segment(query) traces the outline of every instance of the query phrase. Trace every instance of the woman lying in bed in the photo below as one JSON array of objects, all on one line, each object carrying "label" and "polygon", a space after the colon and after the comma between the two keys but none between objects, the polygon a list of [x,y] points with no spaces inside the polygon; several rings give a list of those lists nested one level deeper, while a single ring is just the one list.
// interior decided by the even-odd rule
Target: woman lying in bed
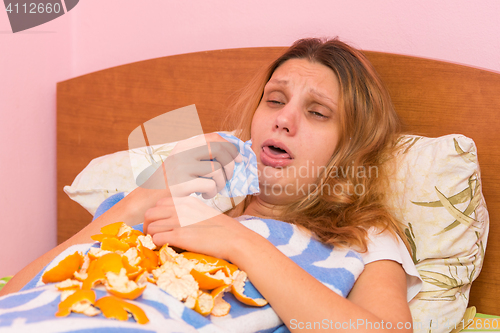
[{"label": "woman lying in bed", "polygon": [[[208,213],[211,217],[188,227],[183,227],[177,216],[171,190],[138,188],[69,240],[42,256],[19,273],[2,289],[2,295],[19,290],[60,253],[72,245],[92,242],[90,236],[98,234],[103,226],[121,220],[132,226],[143,223],[144,232],[151,234],[156,245],[164,244],[228,260],[247,273],[252,284],[269,303],[274,314],[291,330],[303,328],[332,328],[363,331],[373,329],[378,332],[383,328],[410,329],[411,316],[407,302],[418,292],[420,281],[402,239],[398,223],[384,205],[385,176],[383,164],[393,152],[400,124],[387,92],[373,68],[361,53],[337,40],[306,39],[298,41],[282,56],[273,63],[262,80],[253,82],[238,104],[236,128],[242,128],[239,138],[245,141],[251,139],[251,148],[256,156],[259,174],[260,194],[250,196],[226,215]],[[204,193],[205,198],[212,196],[224,186],[224,177],[198,178],[191,173],[189,192]],[[205,136],[209,144],[211,162],[237,158],[230,146],[215,143],[227,141],[216,133]],[[229,326],[233,331],[267,329],[280,326],[251,326],[247,320],[243,326],[235,321]],[[201,157],[188,165],[179,167],[180,172],[203,169],[207,161]],[[265,321],[265,316],[250,319],[255,323]],[[351,250],[359,251],[364,263],[364,270],[357,254]],[[230,177],[232,163],[224,166]],[[184,208],[197,207],[190,200]],[[210,162],[210,166],[220,170],[216,164]],[[189,322],[182,313],[182,320]]]}]

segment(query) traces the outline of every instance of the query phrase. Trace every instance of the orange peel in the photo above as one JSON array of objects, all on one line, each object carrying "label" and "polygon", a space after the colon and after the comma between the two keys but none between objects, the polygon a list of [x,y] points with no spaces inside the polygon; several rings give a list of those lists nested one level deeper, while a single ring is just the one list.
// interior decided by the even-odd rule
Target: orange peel
[{"label": "orange peel", "polygon": [[140,266],[144,268],[149,272],[151,272],[158,267],[159,258],[157,253],[147,247],[140,245],[139,248],[139,254],[142,258],[139,264]]},{"label": "orange peel", "polygon": [[127,321],[130,313],[138,324],[145,324],[149,322],[148,318],[144,311],[139,307],[131,303],[125,301],[117,297],[113,296],[106,296],[99,299],[94,305],[101,310],[104,317],[112,319],[117,319],[123,321]]},{"label": "orange peel", "polygon": [[105,280],[107,272],[119,273],[123,267],[122,258],[119,254],[115,253],[108,253],[104,255],[91,262],[88,270],[88,274],[87,278],[83,282],[82,289],[90,289],[94,287],[97,283],[103,283]]},{"label": "orange peel", "polygon": [[[226,267],[229,271],[232,275],[238,268],[237,266],[230,263],[222,259],[206,255],[190,252],[183,252],[182,255],[185,258],[189,260],[193,260],[202,265],[194,267],[199,271],[208,272],[220,269]],[[203,265],[208,265],[208,266],[203,267]]]},{"label": "orange peel", "polygon": [[117,251],[126,252],[130,247],[130,245],[114,237],[107,237],[102,240],[101,245],[101,250],[114,252]]},{"label": "orange peel", "polygon": [[231,286],[231,292],[235,297],[239,301],[247,305],[261,307],[267,305],[268,303],[264,298],[258,298],[254,299],[244,295],[244,285],[247,278],[247,274],[243,271],[238,271]]},{"label": "orange peel", "polygon": [[177,264],[169,262],[163,265],[159,268],[153,271],[153,275],[156,281],[156,285],[161,289],[165,291],[180,301],[184,301],[191,297],[196,299],[199,289],[198,284],[191,274],[189,270],[184,268]]},{"label": "orange peel", "polygon": [[83,258],[82,253],[76,252],[63,259],[54,267],[43,274],[42,279],[42,283],[49,283],[60,282],[73,277],[75,271],[79,270],[83,263]]},{"label": "orange peel", "polygon": [[100,270],[94,270],[90,272],[89,271],[87,278],[82,282],[82,286],[81,288],[85,290],[90,290],[98,284],[100,283],[104,283],[106,277],[104,272]]},{"label": "orange peel", "polygon": [[200,314],[204,316],[205,316],[209,315],[212,311],[214,307],[214,299],[212,295],[203,291],[199,291],[198,293],[198,297],[197,298],[193,309]]},{"label": "orange peel", "polygon": [[123,267],[122,256],[116,253],[108,253],[98,258],[95,262],[95,269],[97,269],[101,270],[105,272],[110,272],[119,273]]},{"label": "orange peel", "polygon": [[95,302],[96,296],[94,291],[90,290],[78,290],[75,292],[66,298],[66,299],[59,303],[58,310],[55,315],[58,317],[63,317],[68,316],[71,312],[75,312],[84,314],[88,316],[94,316],[100,313],[99,311],[92,306]]},{"label": "orange peel", "polygon": [[142,267],[130,265],[128,257],[125,256],[125,254],[122,258],[123,267],[126,269],[128,278],[130,279],[134,279],[140,275],[138,274],[140,274],[146,270]]},{"label": "orange peel", "polygon": [[227,278],[221,269],[218,272],[222,273],[223,277],[218,274],[214,275],[207,272],[203,273],[196,270],[197,269],[192,269],[190,273],[193,277],[198,283],[200,289],[211,290],[228,284]]},{"label": "orange peel", "polygon": [[149,276],[150,274],[146,271],[142,271],[135,279],[134,281],[139,285],[142,285],[147,284],[150,278]]},{"label": "orange peel", "polygon": [[91,260],[89,256],[87,255],[86,254],[83,258],[83,262],[80,268],[80,270],[74,272],[74,276],[78,281],[83,282],[88,276],[87,272],[89,267],[90,267]]},{"label": "orange peel", "polygon": [[111,251],[107,251],[100,249],[102,248],[91,247],[87,253],[87,256],[91,259],[89,260],[94,260],[106,254],[111,253]]},{"label": "orange peel", "polygon": [[218,317],[224,316],[228,314],[230,310],[231,306],[228,302],[225,301],[222,297],[225,291],[229,290],[229,286],[222,286],[220,287],[215,289],[211,292],[211,296],[212,296],[214,300],[214,304],[213,308],[211,312],[211,315]]},{"label": "orange peel", "polygon": [[118,236],[118,234],[123,225],[127,225],[123,222],[116,222],[105,226],[100,229],[101,233],[104,234],[114,236]]},{"label": "orange peel", "polygon": [[145,282],[142,286],[138,284],[134,281],[129,280],[126,274],[126,269],[123,268],[118,275],[112,272],[107,272],[106,275],[105,287],[108,292],[113,295],[121,298],[130,299],[135,299],[142,295],[147,285]]},{"label": "orange peel", "polygon": [[137,245],[137,240],[139,236],[144,236],[144,234],[138,230],[136,230],[132,229],[132,230],[127,233],[126,233],[119,237],[119,239],[123,242],[128,244],[132,247],[138,246]]},{"label": "orange peel", "polygon": [[149,235],[141,235],[137,237],[137,242],[136,240],[137,246],[138,247],[143,246],[151,250],[155,250],[157,247],[155,243],[153,241],[152,236],[148,234]]},{"label": "orange peel", "polygon": [[85,257],[77,251],[63,259],[53,268],[45,273],[41,280],[60,283],[55,286],[62,292],[60,306],[57,316],[66,316],[73,312],[94,316],[100,312],[93,305],[95,301],[95,294],[91,289],[99,283],[103,284],[108,293],[114,296],[107,296],[98,301],[105,317],[128,321],[130,311],[138,323],[145,323],[149,322],[143,310],[123,299],[135,299],[143,294],[148,282],[154,283],[160,288],[184,303],[186,307],[193,309],[202,315],[225,316],[230,312],[231,305],[223,299],[224,293],[230,291],[238,301],[251,306],[264,306],[268,302],[262,298],[253,299],[243,294],[247,276],[245,272],[239,270],[237,266],[219,258],[192,252],[177,252],[166,244],[158,250],[151,237],[131,228],[122,221],[105,226],[101,230],[102,234],[92,236],[93,240],[100,241],[100,248],[91,247]]},{"label": "orange peel", "polygon": [[63,281],[58,283],[55,285],[57,289],[61,291],[68,290],[72,290],[81,289],[82,283],[81,281],[71,279],[67,279]]},{"label": "orange peel", "polygon": [[165,264],[167,262],[175,262],[177,257],[180,255],[172,249],[172,248],[167,245],[169,244],[164,244],[161,248],[158,253],[159,259],[161,265]]},{"label": "orange peel", "polygon": [[116,238],[118,237],[114,236],[103,234],[96,234],[91,236],[91,239],[98,242],[102,242],[104,239],[109,238]]}]

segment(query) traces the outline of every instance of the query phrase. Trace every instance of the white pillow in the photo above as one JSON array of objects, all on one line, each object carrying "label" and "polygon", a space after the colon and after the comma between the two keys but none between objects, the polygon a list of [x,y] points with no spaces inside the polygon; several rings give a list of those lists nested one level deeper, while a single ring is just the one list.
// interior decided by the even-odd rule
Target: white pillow
[{"label": "white pillow", "polygon": [[174,147],[176,143],[171,143],[163,145],[156,145],[152,147],[154,161],[153,162],[146,148],[139,148],[126,151],[121,151],[93,159],[85,169],[77,175],[71,186],[65,186],[64,191],[70,198],[78,203],[93,215],[100,204],[109,197],[117,193],[124,192],[127,194],[137,187],[136,179],[141,172],[154,163],[165,159]]}]

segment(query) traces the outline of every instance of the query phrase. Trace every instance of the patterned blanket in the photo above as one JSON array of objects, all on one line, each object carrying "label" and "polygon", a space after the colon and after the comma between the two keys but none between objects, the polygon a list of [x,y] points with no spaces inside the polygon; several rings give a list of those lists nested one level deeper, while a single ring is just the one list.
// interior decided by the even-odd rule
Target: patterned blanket
[{"label": "patterned blanket", "polygon": [[[80,314],[72,313],[68,317],[60,318],[55,317],[60,299],[60,294],[53,284],[45,285],[40,281],[43,271],[20,292],[0,298],[0,332],[158,332],[288,332],[287,328],[269,305],[259,308],[245,305],[236,300],[231,293],[224,294],[224,299],[231,304],[230,313],[223,317],[203,316],[188,308],[181,302],[153,284],[149,284],[142,296],[131,302],[140,306],[146,313],[151,321],[145,325],[138,324],[132,319],[123,322],[104,318],[101,314],[94,317],[87,317]],[[245,216],[240,219],[241,223],[268,239],[282,252],[332,290],[345,297],[362,271],[364,266],[359,255],[352,250],[335,248],[322,244],[292,225],[279,221]],[[63,258],[77,250],[84,253],[94,244],[83,244],[70,248],[59,255],[48,267],[52,267]],[[262,297],[248,280],[245,285],[245,295],[255,298]],[[106,290],[97,288],[96,293],[98,299],[106,294]]]}]

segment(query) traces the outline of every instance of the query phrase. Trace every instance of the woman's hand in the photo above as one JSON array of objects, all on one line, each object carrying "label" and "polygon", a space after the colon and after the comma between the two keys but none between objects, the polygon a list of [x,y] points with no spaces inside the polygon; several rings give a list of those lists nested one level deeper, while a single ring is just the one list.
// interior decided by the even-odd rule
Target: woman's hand
[{"label": "woman's hand", "polygon": [[235,146],[215,133],[205,135],[192,138],[187,140],[181,141],[176,145],[171,154],[165,161],[162,167],[159,171],[167,178],[169,188],[173,197],[184,197],[196,192],[202,194],[203,198],[207,199],[212,198],[225,187],[227,180],[232,179],[235,162],[239,162],[243,159]]},{"label": "woman's hand", "polygon": [[[243,237],[247,239],[258,235],[235,220],[206,205],[200,200],[194,197],[177,198],[167,197],[158,201],[157,205],[145,212],[144,231],[152,236],[154,243],[158,246],[165,244],[178,247],[190,251],[210,255],[229,260],[234,248]],[[197,221],[193,223],[185,224],[186,220]],[[180,220],[179,215],[185,218]]]}]

